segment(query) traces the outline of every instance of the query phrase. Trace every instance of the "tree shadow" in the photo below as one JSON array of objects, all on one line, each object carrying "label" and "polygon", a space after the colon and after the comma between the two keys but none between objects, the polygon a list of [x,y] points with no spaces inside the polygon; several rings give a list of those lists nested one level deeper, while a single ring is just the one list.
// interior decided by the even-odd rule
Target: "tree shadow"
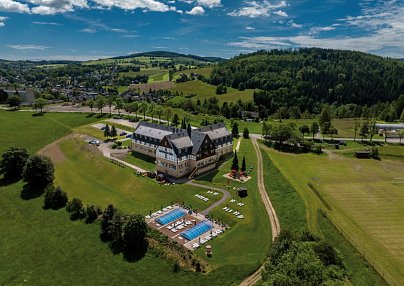
[{"label": "tree shadow", "polygon": [[87,115],[86,118],[89,118],[94,117],[95,114],[93,113],[91,113]]},{"label": "tree shadow", "polygon": [[0,179],[0,187],[4,187],[15,183],[19,181],[21,179],[19,178],[4,178],[4,177]]},{"label": "tree shadow", "polygon": [[35,188],[27,184],[25,184],[21,192],[20,197],[24,200],[29,200],[34,199],[39,197],[44,193],[44,189],[42,188]]},{"label": "tree shadow", "polygon": [[125,251],[124,249],[123,253],[123,256],[126,261],[131,262],[136,262],[141,260],[146,255],[148,248],[148,242],[144,242],[146,243],[141,247],[137,247],[136,249],[132,249]]},{"label": "tree shadow", "polygon": [[45,112],[36,112],[38,113],[34,113],[30,116],[35,117],[41,117],[45,115],[47,113]]}]

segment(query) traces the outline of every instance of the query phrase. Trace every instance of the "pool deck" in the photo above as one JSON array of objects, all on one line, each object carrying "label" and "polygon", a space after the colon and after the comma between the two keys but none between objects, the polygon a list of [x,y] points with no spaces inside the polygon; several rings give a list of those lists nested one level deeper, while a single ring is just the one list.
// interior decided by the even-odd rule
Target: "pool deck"
[{"label": "pool deck", "polygon": [[150,216],[146,216],[146,221],[149,226],[160,231],[163,234],[187,248],[191,250],[196,250],[193,246],[196,243],[200,244],[201,239],[207,241],[208,241],[207,237],[214,232],[219,231],[219,230],[223,232],[226,228],[213,221],[209,221],[214,225],[213,229],[203,234],[191,241],[188,240],[181,236],[182,233],[188,229],[205,220],[207,220],[203,214],[193,212],[182,217],[172,222],[165,225],[162,225],[156,222],[157,219],[176,209],[182,208],[177,205],[173,205],[158,211],[154,213]]}]

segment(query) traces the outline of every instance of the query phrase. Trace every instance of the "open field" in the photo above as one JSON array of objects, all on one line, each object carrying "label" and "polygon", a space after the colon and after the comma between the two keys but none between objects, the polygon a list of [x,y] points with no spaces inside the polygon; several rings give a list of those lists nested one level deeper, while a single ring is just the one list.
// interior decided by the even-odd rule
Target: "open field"
[{"label": "open field", "polygon": [[174,202],[185,202],[186,205],[190,205],[200,211],[206,208],[221,197],[212,197],[209,202],[204,202],[194,197],[195,194],[204,192],[198,188],[182,185],[170,186],[160,186],[156,181],[134,175],[133,170],[126,168],[122,168],[113,164],[103,157],[96,147],[89,145],[76,138],[62,141],[59,146],[62,153],[62,160],[58,160],[52,157],[56,163],[56,175],[55,184],[60,186],[68,193],[69,197],[76,197],[80,198],[87,203],[95,204],[104,208],[108,203],[112,203],[125,212],[138,212],[146,215],[151,211],[157,210]]},{"label": "open field", "polygon": [[175,76],[180,74],[183,73],[188,75],[189,76],[192,74],[190,73],[198,74],[202,75],[206,77],[210,77],[210,75],[213,69],[212,67],[203,67],[205,68],[187,69],[189,70],[180,71],[176,72]]},{"label": "open field", "polygon": [[198,80],[194,80],[182,83],[176,83],[174,87],[170,88],[170,90],[175,91],[181,92],[185,95],[192,94],[196,94],[196,96],[191,98],[196,101],[198,99],[203,102],[204,100],[212,97],[216,97],[219,101],[220,106],[224,101],[229,103],[234,102],[241,100],[244,102],[253,101],[253,94],[254,90],[250,90],[240,91],[236,89],[228,87],[228,93],[220,95],[216,95],[216,86],[210,85],[204,82]]},{"label": "open field", "polygon": [[[267,150],[276,166],[302,196],[306,206],[309,229],[317,233],[321,233],[316,211],[321,208],[338,228],[370,263],[374,264],[388,282],[400,285],[404,283],[404,258],[404,226],[402,218],[404,214],[404,198],[403,185],[395,178],[401,178],[404,171],[404,163],[396,160],[360,160],[343,156],[336,154],[332,156],[321,156],[310,154],[301,154],[301,155],[281,153],[268,148]],[[314,191],[307,185],[311,182]]]},{"label": "open field", "polygon": [[[261,146],[264,162],[264,178],[267,191],[276,210],[282,230],[286,230],[299,231],[308,230],[307,223],[306,209],[303,201],[299,194],[272,162],[267,147]],[[359,254],[356,250],[334,227],[327,218],[319,213],[318,219],[321,235],[335,248],[343,255],[344,261],[349,273],[350,281],[356,286],[361,285],[365,286],[370,285],[387,285],[385,281],[379,276]]]},{"label": "open field", "polygon": [[73,128],[82,125],[91,123],[100,120],[93,116],[89,117],[88,114],[51,113],[47,113],[40,115],[30,112],[21,112],[0,110],[1,133],[0,140],[0,154],[5,150],[12,145],[25,147],[29,152],[33,152],[63,136],[71,132]]},{"label": "open field", "polygon": [[[248,188],[248,197],[241,199],[238,197],[235,190],[229,190],[236,200],[245,204],[243,207],[237,207],[236,203],[227,203],[228,207],[237,210],[243,214],[245,218],[243,220],[237,219],[234,215],[227,213],[220,208],[214,210],[212,214],[215,218],[219,218],[232,226],[224,235],[211,242],[215,254],[211,262],[218,265],[249,263],[248,267],[250,271],[262,263],[266,256],[270,246],[271,238],[271,230],[268,217],[258,191],[256,174],[257,164],[256,154],[252,154],[253,146],[250,140],[242,139],[239,154],[240,165],[243,157],[246,156],[247,162],[247,168],[253,167],[252,172],[252,179],[243,184],[230,180],[228,184],[232,187],[237,187],[244,186]],[[230,158],[219,170],[206,175],[198,179],[197,182],[203,184],[212,185],[216,187],[226,188],[228,181],[222,176],[229,172],[232,160]]]}]

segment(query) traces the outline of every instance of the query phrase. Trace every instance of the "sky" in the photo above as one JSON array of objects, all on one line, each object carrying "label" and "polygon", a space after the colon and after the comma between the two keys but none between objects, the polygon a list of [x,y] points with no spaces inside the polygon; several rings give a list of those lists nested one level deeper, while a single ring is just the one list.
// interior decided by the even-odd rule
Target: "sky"
[{"label": "sky", "polygon": [[356,50],[393,58],[404,58],[404,0],[280,0],[247,0],[243,1],[231,0],[0,0],[0,58],[14,60],[26,59],[33,60],[86,60],[125,55],[138,52],[160,50],[205,56],[215,56],[227,58],[243,53],[247,53],[262,49],[284,49],[302,47],[314,47]]}]

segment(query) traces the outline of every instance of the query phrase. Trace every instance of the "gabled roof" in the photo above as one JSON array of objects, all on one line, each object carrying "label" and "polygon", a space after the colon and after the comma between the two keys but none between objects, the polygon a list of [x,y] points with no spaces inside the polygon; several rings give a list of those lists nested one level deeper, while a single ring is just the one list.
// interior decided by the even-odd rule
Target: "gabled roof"
[{"label": "gabled roof", "polygon": [[191,138],[193,145],[192,151],[192,155],[196,155],[200,149],[203,142],[207,135],[203,133],[199,132],[197,132],[193,131],[191,134]]},{"label": "gabled roof", "polygon": [[175,133],[176,131],[180,132],[184,130],[178,129],[173,127],[152,123],[141,121],[134,132],[136,134],[142,135],[153,138],[161,140],[166,136]]},{"label": "gabled roof", "polygon": [[183,131],[179,133],[170,134],[172,135],[167,135],[167,138],[177,149],[188,148],[193,146],[193,144],[187,132],[185,131]]},{"label": "gabled roof", "polygon": [[194,130],[194,131],[201,132],[208,135],[212,140],[230,135],[230,133],[227,129],[224,123],[220,123],[216,124],[200,128]]}]

